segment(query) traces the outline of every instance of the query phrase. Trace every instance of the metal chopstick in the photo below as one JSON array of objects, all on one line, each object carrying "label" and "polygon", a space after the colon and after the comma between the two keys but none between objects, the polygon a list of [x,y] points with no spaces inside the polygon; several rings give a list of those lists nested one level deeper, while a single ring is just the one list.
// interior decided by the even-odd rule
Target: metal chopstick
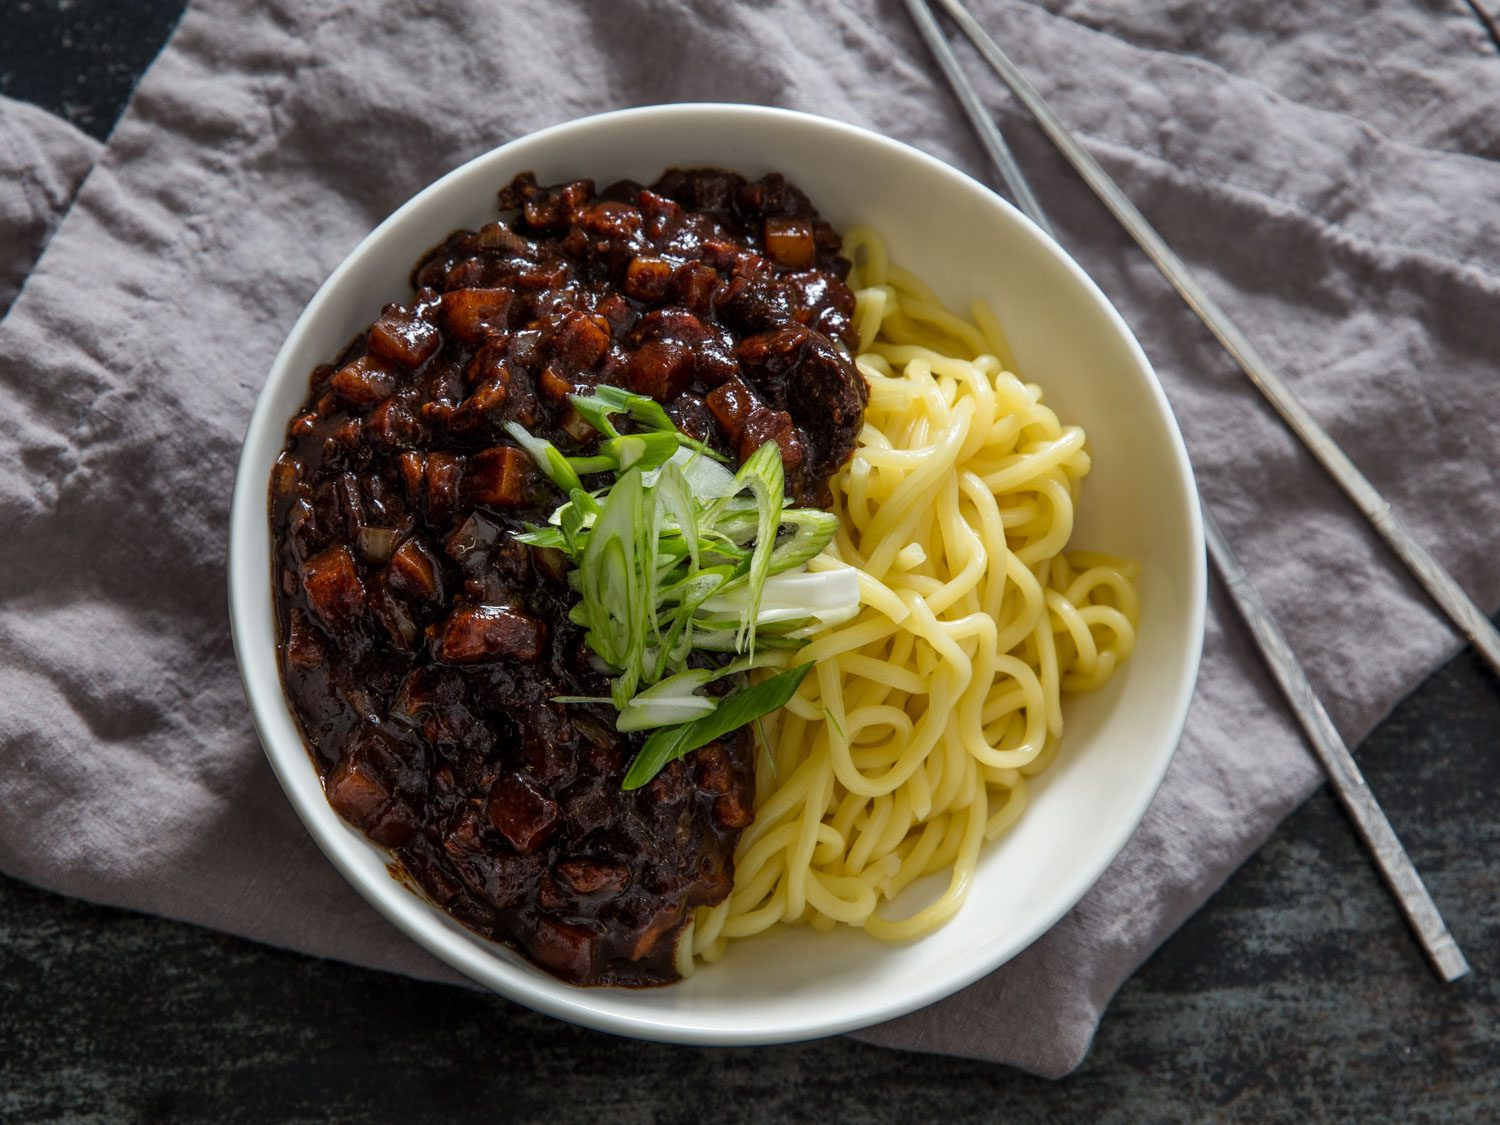
[{"label": "metal chopstick", "polygon": [[1336,481],[1438,605],[1498,674],[1500,670],[1500,632],[1436,559],[1414,537],[1381,494],[1298,400],[1295,394],[1165,242],[1113,180],[1092,157],[1032,85],[959,0],[937,0],[998,76],[1004,81],[1060,151],[1234,359],[1295,434]]},{"label": "metal chopstick", "polygon": [[[1444,980],[1452,982],[1471,970],[1410,859],[1282,633],[1200,496],[1207,549],[1236,607],[1321,762],[1335,790],[1433,966]],[[1051,231],[1046,216],[994,123],[957,62],[924,0],[905,0],[913,18],[1021,209],[1044,229]]]},{"label": "metal chopstick", "polygon": [[971,84],[963,73],[957,59],[930,10],[918,0],[907,0],[907,6],[914,22],[948,81],[986,152],[1006,183],[1021,210],[1055,241],[1060,240],[1020,168],[1011,150]]},{"label": "metal chopstick", "polygon": [[1456,981],[1471,969],[1395,832],[1274,619],[1260,599],[1243,568],[1205,507],[1203,513],[1205,539],[1216,568],[1277,682],[1319,758],[1339,798],[1437,973],[1447,982]]}]

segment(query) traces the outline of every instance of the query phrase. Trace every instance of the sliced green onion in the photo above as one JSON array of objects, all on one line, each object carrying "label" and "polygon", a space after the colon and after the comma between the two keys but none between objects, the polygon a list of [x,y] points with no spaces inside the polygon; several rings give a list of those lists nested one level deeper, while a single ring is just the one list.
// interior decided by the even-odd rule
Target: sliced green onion
[{"label": "sliced green onion", "polygon": [[[736,653],[741,651],[737,646],[738,622],[734,621],[725,626],[717,627],[699,622],[694,624],[693,647],[702,652]],[[805,637],[793,637],[781,636],[768,631],[761,631],[757,638],[758,656],[764,653],[758,650],[774,651],[799,649],[807,643]]]},{"label": "sliced green onion", "polygon": [[646,470],[657,468],[666,463],[682,446],[675,433],[656,432],[652,433],[624,435],[604,441],[601,445],[607,456],[613,457],[621,470],[634,467]]},{"label": "sliced green onion", "polygon": [[741,645],[753,655],[755,638],[753,628],[763,586],[770,573],[771,557],[775,547],[776,533],[784,497],[784,472],[779,446],[768,441],[746,460],[736,475],[736,483],[752,492],[758,504],[757,536],[749,570],[747,596],[741,620],[739,638]]},{"label": "sliced green onion", "polygon": [[655,489],[665,515],[670,516],[683,543],[694,570],[698,568],[700,561],[700,547],[697,516],[691,490],[680,468],[671,461],[661,466],[655,481]]},{"label": "sliced green onion", "polygon": [[[774,575],[763,585],[755,623],[762,629],[772,629],[780,635],[793,635],[795,630],[824,628],[844,622],[857,615],[859,594],[857,572],[849,566],[814,572],[802,570]],[[699,621],[706,626],[741,620],[745,609],[746,592],[744,587],[737,587],[706,599],[700,604]]]},{"label": "sliced green onion", "polygon": [[601,434],[607,437],[618,437],[619,432],[610,420],[610,415],[619,412],[619,408],[612,405],[599,388],[595,388],[594,393],[587,395],[569,395],[569,401],[580,417]]},{"label": "sliced green onion", "polygon": [[718,707],[718,701],[695,693],[718,676],[715,670],[694,669],[671,676],[639,692],[621,709],[616,728],[627,732],[686,723],[711,713]]},{"label": "sliced green onion", "polygon": [[630,767],[622,784],[622,789],[633,790],[647,783],[671,762],[785,705],[795,693],[812,666],[806,663],[774,675],[760,683],[722,697],[713,713],[688,723],[659,730],[648,737]]},{"label": "sliced green onion", "polygon": [[547,476],[565,493],[582,487],[577,472],[564,456],[551,442],[534,436],[518,424],[512,421],[505,423],[505,430],[534,460]]},{"label": "sliced green onion", "polygon": [[548,527],[544,528],[532,527],[526,532],[515,535],[515,540],[524,544],[541,548],[550,548],[571,551],[571,546],[570,542],[560,529]]},{"label": "sliced green onion", "polygon": [[[703,451],[683,445],[669,460],[682,472],[694,495],[705,500],[712,500],[733,495],[737,490],[734,474],[717,460],[703,455]],[[652,482],[648,475],[648,484]]]},{"label": "sliced green onion", "polygon": [[[811,634],[856,615],[860,599],[855,571],[843,566],[808,572],[805,564],[826,547],[838,530],[837,518],[829,513],[790,507],[779,446],[766,442],[732,474],[713,451],[678,431],[658,402],[619,388],[603,386],[571,399],[576,412],[602,435],[594,455],[571,457],[512,423],[507,431],[568,496],[541,527],[527,527],[517,541],[562,552],[574,566],[567,579],[580,595],[567,617],[585,631],[585,643],[612,670],[611,697],[620,731],[655,730],[631,768],[632,789],[650,779],[666,763],[782,705],[806,673],[779,676],[721,698],[703,694],[709,682],[770,663],[778,665]],[[582,477],[614,473],[612,482],[591,492],[583,488]],[[688,667],[693,653],[714,654],[713,667]],[[559,697],[557,702],[601,703],[597,697]],[[622,433],[614,421],[621,414],[638,428]]]},{"label": "sliced green onion", "polygon": [[579,415],[608,439],[618,438],[621,434],[610,420],[611,415],[625,413],[633,420],[651,430],[675,435],[678,443],[717,460],[723,460],[722,456],[700,442],[681,433],[660,404],[648,396],[641,395],[610,385],[602,384],[595,387],[589,395],[570,395],[569,400]]},{"label": "sliced green onion", "polygon": [[833,513],[810,509],[788,509],[781,514],[781,527],[791,527],[792,535],[779,539],[772,554],[771,571],[776,574],[801,566],[820,554],[838,531],[838,517]]}]

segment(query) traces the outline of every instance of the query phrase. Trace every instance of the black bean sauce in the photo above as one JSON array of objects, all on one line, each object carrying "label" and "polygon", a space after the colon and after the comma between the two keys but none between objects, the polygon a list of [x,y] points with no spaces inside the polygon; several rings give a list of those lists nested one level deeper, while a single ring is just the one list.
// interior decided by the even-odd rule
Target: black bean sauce
[{"label": "black bean sauce", "polygon": [[410,303],[390,305],[335,363],[317,368],[271,479],[282,678],[333,807],[374,842],[391,850],[408,880],[476,933],[514,945],[541,967],[573,983],[644,985],[675,980],[674,947],[695,906],[721,901],[732,885],[734,844],[752,817],[752,741],[743,729],[672,765],[641,791],[623,792],[619,783],[643,736],[616,733],[610,707],[551,703],[557,695],[608,696],[608,675],[566,616],[574,601],[561,556],[513,541],[523,522],[540,522],[563,499],[503,431],[513,421],[575,453],[596,440],[567,399],[602,382],[656,397],[683,430],[742,460],[767,440],[779,445],[791,494],[801,503],[827,504],[827,481],[853,450],[868,391],[847,356],[854,303],[838,238],[801,192],[774,174],[753,182],[723,171],[670,171],[649,189],[624,181],[597,192],[587,179],[547,188],[523,174],[499,194],[505,220],[453,234],[416,264]]}]

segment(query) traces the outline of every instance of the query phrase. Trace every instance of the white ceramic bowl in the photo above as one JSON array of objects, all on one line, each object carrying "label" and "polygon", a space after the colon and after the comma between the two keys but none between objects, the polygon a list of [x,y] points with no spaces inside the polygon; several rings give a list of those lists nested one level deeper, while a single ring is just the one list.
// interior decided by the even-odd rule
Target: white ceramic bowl
[{"label": "white ceramic bowl", "polygon": [[[254,719],[272,766],[308,830],[345,877],[387,918],[444,961],[516,1002],[579,1024],[643,1038],[711,1044],[780,1043],[868,1026],[928,1005],[988,973],[1029,945],[1078,901],[1123,846],[1159,786],[1180,734],[1196,674],[1203,629],[1205,576],[1199,511],[1184,445],[1150,364],[1120,317],[1075,262],[1015,209],[964,174],[907,146],[845,124],[787,111],[736,105],[680,105],[619,111],[546,129],[476,158],[420,192],[358,245],[312,299],[280,351],[253,414],[240,460],[231,523],[229,590],[237,656]],[[508,949],[480,940],[391,878],[386,856],[332,812],[283,697],[275,653],[267,500],[269,472],[313,367],[335,355],[388,301],[405,299],[411,263],[456,227],[474,228],[495,217],[495,192],[521,170],[533,170],[543,184],[588,175],[601,185],[624,176],[648,182],[667,167],[719,166],[753,176],[777,170],[802,187],[836,228],[866,222],[884,234],[893,260],[914,271],[957,308],[983,297],[999,312],[1021,367],[1064,419],[1085,426],[1095,456],[1073,541],[1140,560],[1143,616],[1137,654],[1102,692],[1069,700],[1063,749],[1015,830],[984,852],[968,903],[944,930],[908,945],[885,945],[856,932],[787,932],[733,946],[724,960],[673,986],[644,990],[575,988],[554,980]]]}]

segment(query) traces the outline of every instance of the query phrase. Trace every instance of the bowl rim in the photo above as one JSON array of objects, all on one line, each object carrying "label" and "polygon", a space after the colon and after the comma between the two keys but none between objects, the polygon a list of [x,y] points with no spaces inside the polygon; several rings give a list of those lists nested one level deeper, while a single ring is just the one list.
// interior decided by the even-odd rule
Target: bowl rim
[{"label": "bowl rim", "polygon": [[[485,987],[536,1011],[587,1027],[641,1039],[707,1045],[761,1045],[806,1040],[869,1027],[909,1013],[954,994],[1017,956],[1077,905],[1134,834],[1159,789],[1180,740],[1198,674],[1204,637],[1207,583],[1202,520],[1192,467],[1174,414],[1149,359],[1115,307],[1069,253],[991,188],[926,152],[869,129],[802,111],[738,103],[692,102],[627,108],[575,118],[520,136],[472,158],[423,187],[360,240],[319,287],[288,332],[258,393],[237,461],[228,539],[227,590],[234,651],[253,724],[271,767],[303,825],[332,864],[366,901],[422,948]],[[1162,747],[1138,802],[1117,833],[1072,878],[1056,909],[1039,913],[998,955],[933,975],[900,995],[847,1010],[802,1009],[798,1020],[772,1026],[705,1026],[667,1010],[610,1011],[590,1003],[592,997],[613,990],[573,986],[472,945],[474,938],[393,877],[368,880],[352,860],[358,849],[376,848],[339,819],[317,785],[312,791],[295,781],[297,772],[314,770],[302,738],[287,747],[273,732],[273,719],[292,717],[273,658],[268,669],[253,648],[269,629],[273,655],[275,622],[260,620],[249,591],[273,581],[255,534],[258,527],[269,541],[266,476],[255,455],[269,429],[282,438],[288,419],[273,416],[270,390],[307,372],[289,368],[300,341],[318,322],[326,305],[381,241],[456,179],[485,175],[491,165],[503,165],[515,147],[543,144],[573,132],[646,117],[657,117],[663,126],[698,118],[724,118],[726,125],[788,124],[815,129],[886,150],[895,159],[917,162],[927,173],[982,193],[1069,272],[1127,348],[1168,431],[1190,533],[1191,582],[1184,591],[1191,644],[1159,737]]]}]

